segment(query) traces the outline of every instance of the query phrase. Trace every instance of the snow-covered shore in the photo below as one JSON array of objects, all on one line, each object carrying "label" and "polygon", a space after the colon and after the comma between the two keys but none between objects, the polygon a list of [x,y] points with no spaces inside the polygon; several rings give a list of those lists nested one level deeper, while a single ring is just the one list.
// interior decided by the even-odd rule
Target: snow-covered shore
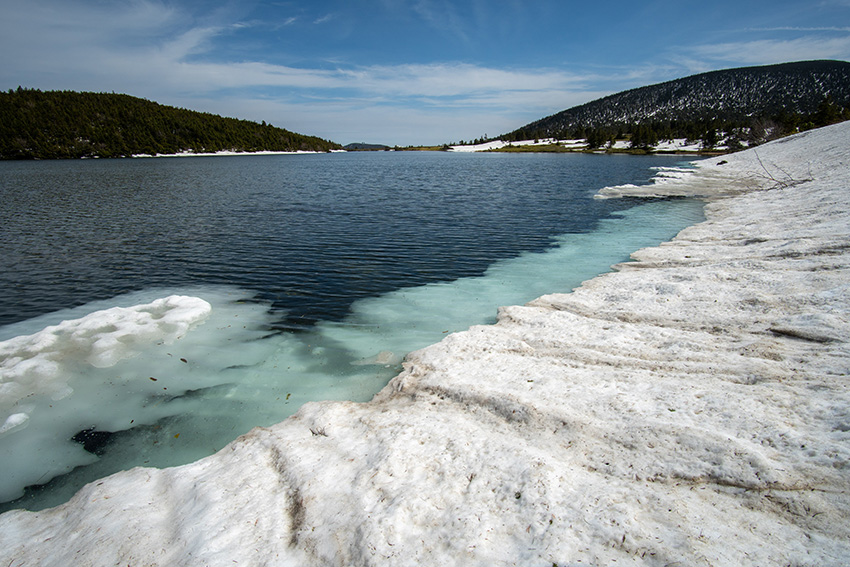
[{"label": "snow-covered shore", "polygon": [[248,151],[222,150],[215,152],[200,152],[186,151],[170,154],[138,154],[131,156],[134,158],[160,158],[183,157],[205,157],[228,156],[285,155],[318,154],[326,152],[312,151],[273,151],[269,150],[259,151]]},{"label": "snow-covered shore", "polygon": [[[580,151],[589,151],[587,139],[568,139],[564,140],[552,138],[515,141],[510,142],[499,139],[475,144],[454,145],[449,147],[450,152],[471,153],[493,151],[511,147],[532,147],[539,146],[545,148],[554,145],[559,145],[563,150]],[[651,147],[652,152],[669,153],[696,154],[706,150],[700,141],[694,142],[681,138],[670,140],[663,140]],[[631,146],[628,141],[618,140],[607,149],[620,150],[628,150]],[[722,151],[729,148],[722,144],[713,149]]]},{"label": "snow-covered shore", "polygon": [[673,242],[634,253],[634,260],[570,293],[547,295],[524,306],[502,307],[498,324],[473,328],[409,355],[403,372],[369,403],[328,402],[307,404],[295,416],[273,427],[255,429],[211,457],[173,469],[134,469],[89,485],[63,506],[40,512],[10,512],[0,516],[0,562],[7,565],[614,565],[844,565],[850,562],[850,284],[850,122],[785,139],[741,153],[702,161],[692,172],[679,172],[648,188],[614,188],[601,194],[698,194],[709,199],[706,222],[682,231]]}]

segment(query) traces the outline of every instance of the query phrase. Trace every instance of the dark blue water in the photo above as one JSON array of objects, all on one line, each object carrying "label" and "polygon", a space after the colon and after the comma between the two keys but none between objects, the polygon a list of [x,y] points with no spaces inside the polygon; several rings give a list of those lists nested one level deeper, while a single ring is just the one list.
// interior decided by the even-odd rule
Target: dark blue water
[{"label": "dark blue water", "polygon": [[298,328],[343,317],[354,300],[394,289],[481,274],[493,261],[549,246],[554,235],[589,231],[612,212],[635,204],[624,200],[591,200],[592,192],[606,185],[645,181],[652,165],[672,165],[678,158],[592,155],[401,153],[382,152],[320,155],[27,162],[0,162],[0,325],[137,289],[202,284],[226,284],[256,290],[282,312],[281,327]]}]

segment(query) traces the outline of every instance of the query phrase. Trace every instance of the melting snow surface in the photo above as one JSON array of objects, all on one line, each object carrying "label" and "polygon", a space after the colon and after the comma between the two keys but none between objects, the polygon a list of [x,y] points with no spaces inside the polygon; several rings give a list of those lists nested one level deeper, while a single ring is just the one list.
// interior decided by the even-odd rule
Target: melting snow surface
[{"label": "melting snow surface", "polygon": [[614,565],[845,565],[850,563],[850,313],[850,190],[850,121],[698,164],[689,176],[669,175],[649,188],[605,189],[603,194],[697,194],[708,198],[707,221],[682,231],[673,242],[639,252],[617,272],[592,279],[573,293],[546,295],[526,305],[502,308],[497,325],[474,327],[407,356],[403,372],[369,403],[329,402],[306,404],[296,415],[273,427],[254,429],[209,458],[171,469],[132,469],[87,486],[65,505],[38,513],[15,511],[0,516],[0,556],[3,564],[76,565]]},{"label": "melting snow surface", "polygon": [[[149,399],[156,387],[147,380],[140,381],[141,387],[131,396],[124,391],[120,398],[111,396],[109,390],[117,382],[128,381],[130,377],[97,371],[115,366],[118,362],[135,356],[153,344],[170,344],[182,338],[189,330],[205,321],[211,312],[211,305],[198,297],[170,296],[150,303],[127,308],[115,307],[93,313],[79,319],[67,320],[30,335],[19,336],[0,343],[0,420],[0,437],[15,432],[14,442],[4,445],[4,473],[0,485],[0,497],[6,500],[20,496],[20,487],[45,481],[74,467],[91,463],[94,457],[70,438],[92,424],[82,421],[77,401],[69,399],[75,388],[81,391],[77,398],[96,399],[112,406],[111,431],[129,428],[127,417],[131,409],[146,404],[130,398]],[[64,431],[65,439],[54,439],[48,431]]]}]

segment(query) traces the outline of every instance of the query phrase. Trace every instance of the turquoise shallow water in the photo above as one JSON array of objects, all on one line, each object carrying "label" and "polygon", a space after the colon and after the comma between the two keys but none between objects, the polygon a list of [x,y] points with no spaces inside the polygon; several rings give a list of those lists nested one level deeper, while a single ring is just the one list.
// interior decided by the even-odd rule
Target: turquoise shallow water
[{"label": "turquoise shallow water", "polygon": [[[447,333],[494,321],[498,305],[523,303],[545,293],[565,291],[627,259],[632,251],[667,240],[686,226],[702,220],[702,203],[687,200],[599,201],[591,197],[600,186],[648,180],[652,166],[675,164],[675,159],[626,156],[383,154],[276,156],[163,160],[8,164],[2,191],[16,213],[4,213],[9,255],[5,255],[2,340],[115,305],[136,305],[175,293],[202,297],[213,305],[213,316],[174,345],[153,344],[135,357],[108,368],[77,366],[69,380],[75,393],[63,399],[33,399],[29,426],[0,437],[4,459],[45,484],[4,507],[41,508],[63,502],[85,483],[129,466],[175,466],[212,453],[253,426],[277,423],[310,399],[369,400],[399,369],[403,354],[441,340]],[[46,456],[38,443],[47,436],[62,448]],[[4,487],[11,495],[33,482]],[[93,430],[84,447],[79,431]],[[164,391],[151,391],[152,376]]]}]

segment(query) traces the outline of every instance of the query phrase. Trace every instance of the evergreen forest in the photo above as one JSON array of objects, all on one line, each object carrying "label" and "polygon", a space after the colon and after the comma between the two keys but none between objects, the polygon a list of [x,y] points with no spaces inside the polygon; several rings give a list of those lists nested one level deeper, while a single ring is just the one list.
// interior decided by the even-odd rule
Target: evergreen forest
[{"label": "evergreen forest", "polygon": [[756,144],[791,133],[850,119],[850,63],[842,61],[805,61],[792,63],[715,71],[617,93],[558,113],[526,125],[498,138],[507,141],[553,138],[560,139],[587,139],[590,148],[600,147],[615,140],[629,139],[633,148],[647,148],[663,140],[679,138],[702,142],[704,148],[711,148],[723,137],[731,149]]},{"label": "evergreen forest", "polygon": [[341,148],[338,144],[316,137],[303,135],[270,125],[167,106],[125,94],[38,90],[20,88],[0,93],[0,159],[54,159],[95,157],[108,158],[188,152],[213,152],[231,150],[243,152],[260,151],[328,151]]}]

